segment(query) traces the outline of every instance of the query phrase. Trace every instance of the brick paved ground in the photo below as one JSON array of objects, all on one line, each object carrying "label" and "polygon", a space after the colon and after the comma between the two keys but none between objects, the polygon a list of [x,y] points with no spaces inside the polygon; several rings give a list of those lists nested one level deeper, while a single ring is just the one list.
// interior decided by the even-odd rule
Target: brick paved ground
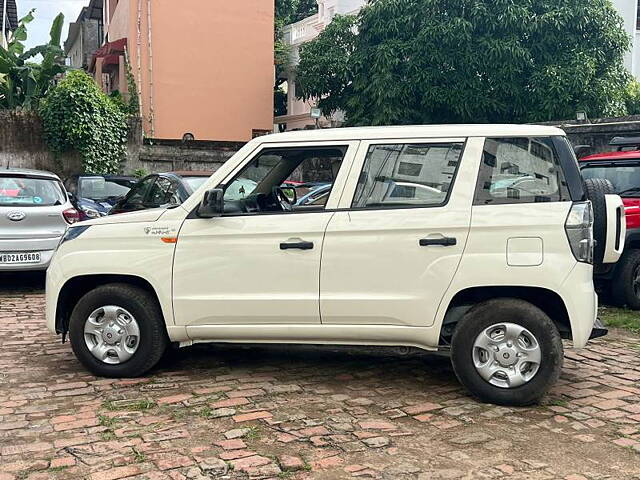
[{"label": "brick paved ground", "polygon": [[199,346],[171,354],[146,378],[131,380],[99,379],[87,374],[73,357],[68,344],[63,345],[45,330],[41,292],[0,293],[0,480],[31,479],[70,479],[113,480],[123,478],[158,480],[248,478],[327,479],[358,478],[405,479],[501,478],[514,479],[640,479],[640,340],[619,335],[595,342],[582,352],[567,350],[563,378],[541,407],[521,409],[502,408],[475,402],[460,388],[446,359],[431,355],[397,356],[387,351],[283,346],[265,347]]}]

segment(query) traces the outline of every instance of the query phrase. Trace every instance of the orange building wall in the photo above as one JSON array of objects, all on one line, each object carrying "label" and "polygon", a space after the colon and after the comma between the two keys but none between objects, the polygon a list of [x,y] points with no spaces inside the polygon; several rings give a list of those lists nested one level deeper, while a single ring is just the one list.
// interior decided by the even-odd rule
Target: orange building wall
[{"label": "orange building wall", "polygon": [[[273,123],[273,85],[274,75],[273,52],[274,0],[181,0],[120,0],[114,15],[118,28],[108,28],[110,42],[123,37],[121,21],[126,18],[128,25],[128,51],[132,73],[140,91],[146,135],[153,138],[178,139],[188,132],[193,134],[197,140],[246,141],[251,138],[253,129],[271,130]],[[149,3],[151,6],[151,50],[149,46],[147,23]],[[138,47],[138,20],[141,26],[140,47]],[[128,15],[118,15],[120,9],[128,9]],[[153,64],[150,72],[150,50]]]}]

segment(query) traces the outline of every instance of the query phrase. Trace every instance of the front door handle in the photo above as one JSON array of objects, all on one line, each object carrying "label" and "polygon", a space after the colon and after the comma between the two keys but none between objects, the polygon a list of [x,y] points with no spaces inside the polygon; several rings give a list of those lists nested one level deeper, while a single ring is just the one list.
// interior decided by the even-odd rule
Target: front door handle
[{"label": "front door handle", "polygon": [[296,249],[305,250],[309,250],[314,248],[314,242],[301,241],[299,242],[294,242],[280,243],[280,250]]},{"label": "front door handle", "polygon": [[419,240],[419,246],[435,246],[437,245],[442,246],[455,246],[457,243],[457,239],[453,237],[444,237],[440,238],[428,238]]}]

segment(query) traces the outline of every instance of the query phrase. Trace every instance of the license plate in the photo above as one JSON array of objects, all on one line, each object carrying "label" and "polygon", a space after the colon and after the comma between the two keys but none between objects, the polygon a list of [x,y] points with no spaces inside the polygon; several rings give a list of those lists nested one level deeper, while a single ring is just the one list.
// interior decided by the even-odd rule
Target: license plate
[{"label": "license plate", "polygon": [[0,264],[22,264],[39,263],[41,260],[41,252],[25,252],[23,253],[0,253]]}]

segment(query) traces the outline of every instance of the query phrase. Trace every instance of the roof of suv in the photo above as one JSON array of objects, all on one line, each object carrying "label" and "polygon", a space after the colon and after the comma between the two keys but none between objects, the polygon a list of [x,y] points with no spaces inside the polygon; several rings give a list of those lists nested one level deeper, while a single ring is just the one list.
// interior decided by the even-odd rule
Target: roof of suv
[{"label": "roof of suv", "polygon": [[60,179],[57,175],[51,172],[30,169],[12,168],[0,168],[0,175],[5,176],[13,175],[28,176],[34,176],[51,178],[59,181]]},{"label": "roof of suv", "polygon": [[258,137],[260,143],[271,143],[292,141],[353,140],[369,140],[391,138],[448,138],[522,136],[565,136],[564,130],[554,127],[539,125],[490,124],[471,124],[467,125],[427,125],[333,128],[327,129],[295,131]]},{"label": "roof of suv", "polygon": [[628,160],[636,160],[640,159],[640,150],[633,150],[631,151],[622,151],[606,152],[594,154],[583,157],[578,160],[580,161],[599,161]]}]

